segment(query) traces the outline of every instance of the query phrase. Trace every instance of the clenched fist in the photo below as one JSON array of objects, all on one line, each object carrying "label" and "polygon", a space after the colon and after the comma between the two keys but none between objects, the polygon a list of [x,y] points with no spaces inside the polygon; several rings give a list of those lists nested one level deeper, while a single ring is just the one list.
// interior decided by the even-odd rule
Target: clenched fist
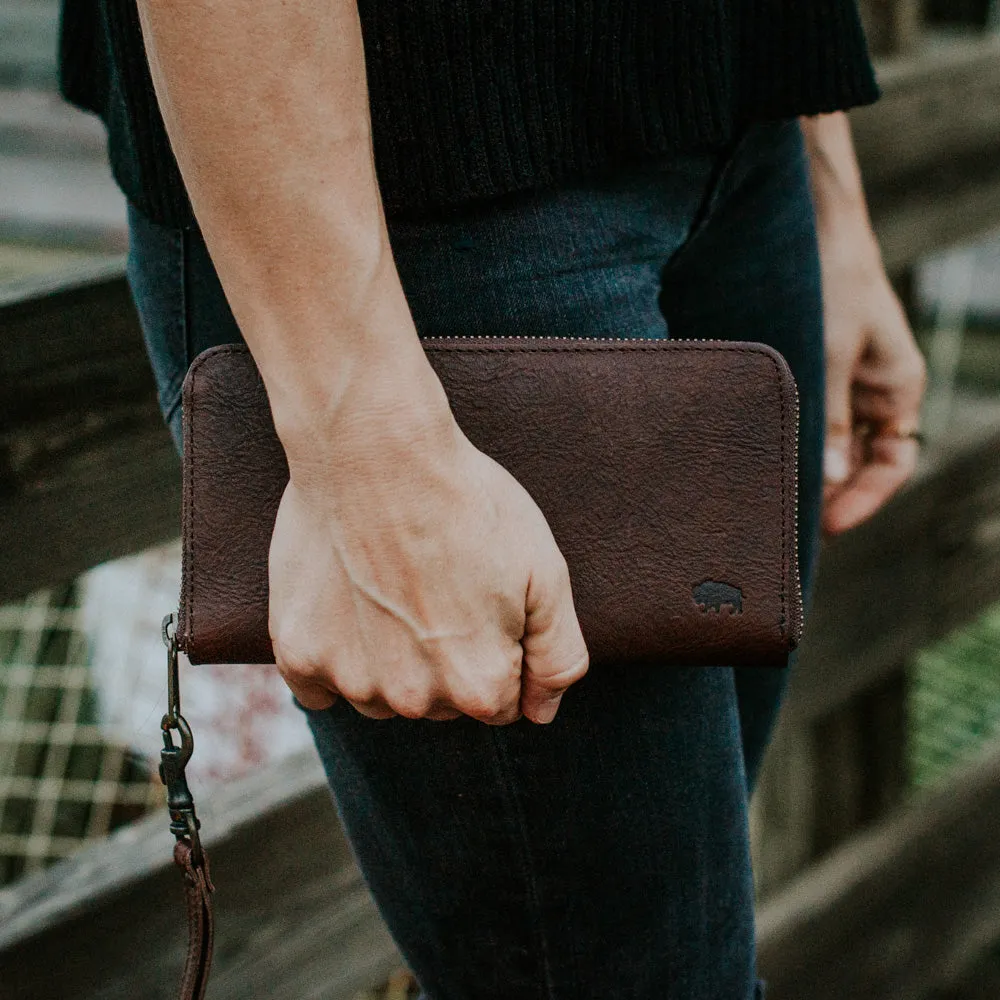
[{"label": "clenched fist", "polygon": [[291,463],[291,478],[280,505],[270,549],[270,629],[280,672],[300,703],[312,710],[327,707],[340,695],[370,718],[405,717],[444,720],[466,715],[491,724],[507,724],[523,715],[538,724],[553,720],[563,692],[587,672],[587,653],[574,609],[566,564],[538,507],[507,471],[473,447],[450,417],[425,423],[386,405],[366,407],[341,429],[334,446],[315,447],[307,462]]}]

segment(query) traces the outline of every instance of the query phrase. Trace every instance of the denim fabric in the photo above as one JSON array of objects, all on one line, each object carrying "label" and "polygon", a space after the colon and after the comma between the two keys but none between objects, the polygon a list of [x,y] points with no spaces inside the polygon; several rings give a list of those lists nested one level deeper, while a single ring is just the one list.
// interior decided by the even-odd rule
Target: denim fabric
[{"label": "denim fabric", "polygon": [[[451,722],[367,719],[345,702],[307,715],[355,854],[388,925],[429,1000],[746,1000],[762,994],[755,978],[753,895],[748,844],[748,800],[780,701],[786,672],[727,668],[624,669],[593,671],[567,693],[554,724],[490,727],[465,718]],[[801,132],[793,120],[750,126],[725,153],[685,154],[611,175],[471,207],[431,222],[390,221],[390,236],[402,279],[420,334],[544,335],[721,338],[765,341],[784,353],[797,377],[802,402],[800,504],[802,563],[809,581],[816,548],[823,424],[822,309],[813,209]],[[155,227],[133,210],[129,274],[159,384],[164,412],[179,443],[178,387],[187,364],[201,349],[241,338],[198,233]]]}]

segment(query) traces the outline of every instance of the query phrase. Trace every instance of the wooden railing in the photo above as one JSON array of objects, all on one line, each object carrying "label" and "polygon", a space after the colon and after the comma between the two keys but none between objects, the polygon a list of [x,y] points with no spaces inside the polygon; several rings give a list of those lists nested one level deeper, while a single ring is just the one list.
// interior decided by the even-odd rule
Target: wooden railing
[{"label": "wooden railing", "polygon": [[[917,481],[871,523],[826,550],[809,635],[754,809],[757,864],[763,899],[760,918],[760,960],[776,1000],[927,998],[958,986],[983,949],[1000,936],[1000,746],[934,796],[908,806],[902,744],[907,664],[920,648],[1000,598],[1000,416],[980,415],[980,425],[934,451]],[[0,303],[0,521],[4,546],[0,600],[72,576],[91,565],[176,535],[178,522],[177,462],[157,410],[143,349],[120,268],[20,290]],[[316,761],[308,754],[222,790],[201,808],[218,882],[219,945],[212,997],[302,998],[324,983],[323,997],[347,999],[391,970],[399,959],[352,862]],[[955,41],[929,36],[912,17],[915,4],[871,3],[870,13],[887,18],[882,103],[854,114],[855,129],[877,227],[892,271],[902,275],[921,255],[1000,224],[1000,42],[984,36]],[[183,928],[163,817],[154,816],[51,870],[0,893],[0,998],[168,998],[183,957]]]},{"label": "wooden railing", "polygon": [[[761,962],[776,998],[930,997],[943,972],[958,975],[1000,932],[1000,748],[937,796],[898,814],[899,704],[892,700],[895,666],[930,639],[973,616],[984,602],[1000,598],[1000,418],[994,431],[930,470],[874,522],[828,549],[809,638],[794,680],[781,738],[769,766],[770,781],[781,786],[781,806],[773,812],[763,838],[800,876],[769,863],[772,888],[760,912]],[[221,892],[217,896],[220,942],[214,997],[308,996],[304,983],[325,983],[324,997],[345,998],[390,970],[399,960],[353,865],[316,760],[307,754],[221,790],[201,808]],[[163,817],[153,817],[46,873],[0,894],[0,982],[21,1000],[63,995],[85,998],[166,997],[184,951],[183,930]],[[859,705],[879,725],[853,731],[863,739],[832,738]],[[869,832],[842,843],[860,825]]]}]

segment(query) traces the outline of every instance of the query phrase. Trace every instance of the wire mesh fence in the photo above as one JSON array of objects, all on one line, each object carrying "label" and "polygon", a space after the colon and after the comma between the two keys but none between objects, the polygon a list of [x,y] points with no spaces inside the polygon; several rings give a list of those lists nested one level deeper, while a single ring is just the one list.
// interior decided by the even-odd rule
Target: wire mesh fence
[{"label": "wire mesh fence", "polygon": [[84,843],[105,837],[111,830],[140,816],[163,803],[162,789],[147,763],[125,745],[108,740],[99,723],[97,698],[88,664],[88,643],[80,624],[76,585],[36,593],[20,604],[0,607],[0,883],[4,884],[75,852]]},{"label": "wire mesh fence", "polygon": [[918,656],[913,667],[910,700],[909,751],[913,784],[921,788],[938,784],[987,742],[1000,736],[1000,605],[996,605],[969,626],[959,630]]},{"label": "wire mesh fence", "polygon": [[[176,598],[176,546],[165,546],[61,588],[37,592],[19,604],[0,608],[0,885],[36,871],[154,809],[163,808],[163,795],[152,760],[155,743],[141,733],[147,720],[156,731],[163,698],[162,657],[155,621],[136,618],[137,608],[154,618]],[[939,782],[1000,732],[1000,605],[918,657],[912,670],[909,758],[916,787]],[[207,710],[202,732],[228,725],[234,734],[250,726],[269,730],[284,719],[287,698],[270,707],[274,693],[260,668],[229,668],[217,673],[191,668],[206,688],[187,703],[192,707],[223,692],[224,701]],[[219,747],[216,765],[228,772],[258,763],[259,745],[253,741]],[[402,971],[382,986],[358,996],[357,1000],[407,1000],[417,995],[413,978]],[[120,632],[120,650],[111,658],[108,631]],[[129,716],[128,704],[139,703],[137,713]],[[155,660],[155,677],[145,664]]]},{"label": "wire mesh fence", "polygon": [[[0,607],[0,885],[35,871],[164,803],[153,759],[163,682],[155,627],[136,628],[135,607],[149,608],[151,592],[162,606],[176,572],[174,547],[167,546],[124,562],[95,588],[91,580],[33,594],[22,603]],[[1000,604],[966,627],[921,654],[914,663],[910,699],[909,754],[913,784],[920,789],[937,783],[1000,732]],[[213,707],[200,727],[206,741],[205,779],[226,779],[261,761],[261,742],[237,731],[290,725],[287,709],[259,670],[224,669],[203,673],[197,681],[208,694],[191,700],[192,708],[224,692],[225,704]],[[107,641],[95,640],[95,608],[80,599],[90,586],[106,602],[109,578],[118,588],[116,627],[122,635],[112,662]],[[143,726],[128,719],[126,708],[138,702]],[[301,748],[300,733],[286,746],[278,741],[278,753]],[[214,748],[212,740],[223,740],[228,726],[234,737]],[[102,663],[94,663],[95,646]]]}]

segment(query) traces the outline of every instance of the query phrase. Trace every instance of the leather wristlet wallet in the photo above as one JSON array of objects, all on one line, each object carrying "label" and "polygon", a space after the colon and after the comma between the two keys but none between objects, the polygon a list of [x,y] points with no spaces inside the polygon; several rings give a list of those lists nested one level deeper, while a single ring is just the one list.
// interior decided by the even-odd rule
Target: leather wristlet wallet
[{"label": "leather wristlet wallet", "polygon": [[[423,340],[428,358],[443,383],[457,421],[473,444],[507,468],[539,504],[568,563],[576,608],[594,667],[644,662],[666,665],[784,665],[802,635],[803,612],[797,553],[797,394],[793,376],[781,355],[765,345],[717,341],[594,340],[543,338],[444,338]],[[288,479],[287,461],[275,433],[264,387],[251,355],[242,344],[210,348],[193,361],[184,385],[183,574],[177,641],[192,662],[274,663],[268,627],[268,551],[279,502]]]}]

